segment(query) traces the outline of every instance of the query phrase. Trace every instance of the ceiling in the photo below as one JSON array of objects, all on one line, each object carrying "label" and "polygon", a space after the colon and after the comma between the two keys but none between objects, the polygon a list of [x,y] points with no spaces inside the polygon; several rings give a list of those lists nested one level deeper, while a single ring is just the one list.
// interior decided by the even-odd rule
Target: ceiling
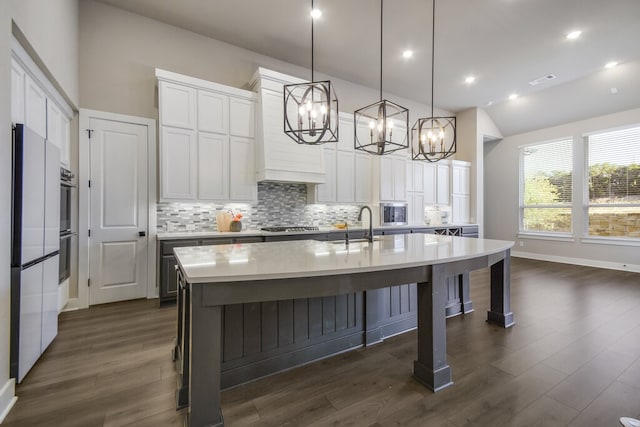
[{"label": "ceiling", "polygon": [[[640,106],[640,73],[615,70],[626,67],[636,72],[640,66],[640,0],[439,0],[436,5],[435,52],[435,106],[453,112],[459,112],[471,107],[484,107],[505,135]],[[99,0],[105,3],[299,66],[310,67],[310,1],[301,0]],[[315,69],[323,73],[373,88],[379,88],[380,34],[380,3],[372,0],[315,0],[315,6],[324,12],[315,25]],[[427,104],[431,95],[431,2],[424,0],[388,0],[384,6],[384,51],[383,84],[385,92]],[[554,73],[554,80],[532,86],[527,82]],[[575,29],[583,31],[579,39],[567,40],[565,35]],[[509,107],[527,98],[538,101],[528,103],[529,107]],[[402,57],[402,50],[414,49],[414,57],[407,60]],[[618,67],[607,71],[603,67],[608,61],[619,61]],[[463,81],[468,74],[477,77],[472,85]],[[512,92],[521,96],[515,102],[507,99]],[[536,120],[527,120],[529,114],[537,114]],[[612,99],[611,86],[619,89]]]}]

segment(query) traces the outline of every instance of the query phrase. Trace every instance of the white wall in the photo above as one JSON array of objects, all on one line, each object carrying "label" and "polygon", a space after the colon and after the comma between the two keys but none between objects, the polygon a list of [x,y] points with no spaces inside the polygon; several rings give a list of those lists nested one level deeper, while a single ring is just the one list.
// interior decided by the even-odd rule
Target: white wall
[{"label": "white wall", "polygon": [[[580,241],[583,225],[585,220],[579,208],[574,220],[574,242],[569,242],[532,239],[518,239],[519,219],[519,152],[518,147],[527,144],[551,140],[563,137],[574,137],[574,169],[580,168],[584,164],[583,143],[582,134],[625,125],[640,124],[640,107],[622,112],[569,123],[522,134],[507,137],[500,141],[485,143],[485,215],[485,237],[516,241],[514,252],[541,259],[573,261],[576,263],[613,268],[640,270],[640,249],[631,246],[584,243]],[[582,182],[574,181],[574,206],[581,206]]]},{"label": "white wall", "polygon": [[34,58],[40,66],[45,66],[43,70],[67,99],[72,106],[77,108],[79,100],[78,67],[78,50],[79,34],[78,23],[79,5],[78,0],[11,0],[11,16],[39,58]]},{"label": "white wall", "polygon": [[[10,92],[10,56],[11,23],[10,4],[5,1],[0,1],[0,206],[11,206],[11,139]],[[0,209],[0,423],[14,400],[14,382],[9,380],[10,301],[10,270],[11,214],[9,209]]]}]

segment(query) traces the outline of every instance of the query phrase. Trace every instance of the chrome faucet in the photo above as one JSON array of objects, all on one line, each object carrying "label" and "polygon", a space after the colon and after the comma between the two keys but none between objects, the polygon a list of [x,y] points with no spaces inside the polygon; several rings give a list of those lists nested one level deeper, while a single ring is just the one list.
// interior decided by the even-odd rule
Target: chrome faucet
[{"label": "chrome faucet", "polygon": [[373,233],[372,224],[373,220],[372,215],[372,211],[370,207],[365,205],[365,206],[361,207],[358,216],[358,221],[362,221],[362,214],[365,209],[367,209],[369,213],[369,225],[368,240],[371,244],[373,241]]}]

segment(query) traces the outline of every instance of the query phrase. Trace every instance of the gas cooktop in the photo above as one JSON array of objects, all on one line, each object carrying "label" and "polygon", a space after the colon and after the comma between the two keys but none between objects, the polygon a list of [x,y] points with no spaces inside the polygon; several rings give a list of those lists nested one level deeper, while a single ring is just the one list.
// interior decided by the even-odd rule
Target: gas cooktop
[{"label": "gas cooktop", "polygon": [[260,230],[270,232],[293,232],[314,231],[319,231],[319,228],[316,226],[270,226],[268,227],[262,227]]}]

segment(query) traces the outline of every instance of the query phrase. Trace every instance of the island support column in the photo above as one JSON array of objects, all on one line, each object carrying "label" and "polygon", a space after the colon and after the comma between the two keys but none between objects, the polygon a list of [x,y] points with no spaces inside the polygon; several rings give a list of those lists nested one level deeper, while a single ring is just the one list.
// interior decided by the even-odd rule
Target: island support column
[{"label": "island support column", "polygon": [[220,406],[221,346],[222,322],[222,306],[203,306],[203,284],[190,284],[191,303],[190,356],[191,357],[189,391],[190,402],[189,425],[193,427],[205,426],[216,427],[223,427],[224,423]]},{"label": "island support column", "polygon": [[414,363],[414,378],[428,388],[435,392],[440,390],[452,384],[451,369],[447,362],[446,353],[446,316],[445,312],[447,277],[444,266],[440,265],[431,266],[432,273],[430,282],[418,283],[418,312],[417,316],[418,326],[418,358]]},{"label": "island support column", "polygon": [[505,328],[510,327],[514,325],[514,317],[511,311],[510,306],[510,248],[503,253],[503,257],[498,262],[492,263],[490,268],[491,272],[491,295],[490,310],[487,314],[487,322],[495,323]]}]

